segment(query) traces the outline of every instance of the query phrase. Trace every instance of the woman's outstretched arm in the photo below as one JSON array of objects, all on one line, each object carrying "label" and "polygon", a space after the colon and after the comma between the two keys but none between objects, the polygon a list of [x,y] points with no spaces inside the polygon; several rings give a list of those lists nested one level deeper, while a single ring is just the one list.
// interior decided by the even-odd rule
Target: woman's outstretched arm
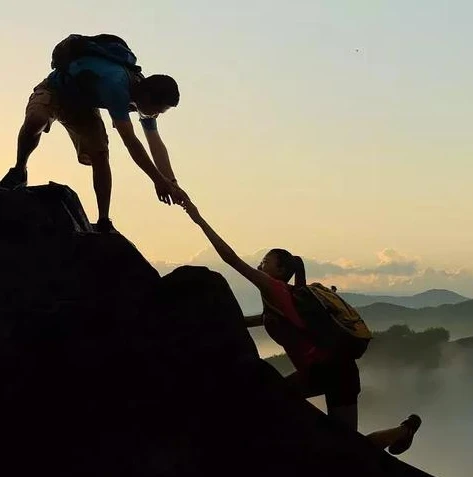
[{"label": "woman's outstretched arm", "polygon": [[200,227],[211,243],[221,258],[225,262],[250,281],[264,294],[271,294],[272,290],[271,285],[271,278],[265,273],[252,267],[241,259],[233,250],[212,228],[203,218],[200,214],[196,206],[189,200],[182,206],[194,222]]}]

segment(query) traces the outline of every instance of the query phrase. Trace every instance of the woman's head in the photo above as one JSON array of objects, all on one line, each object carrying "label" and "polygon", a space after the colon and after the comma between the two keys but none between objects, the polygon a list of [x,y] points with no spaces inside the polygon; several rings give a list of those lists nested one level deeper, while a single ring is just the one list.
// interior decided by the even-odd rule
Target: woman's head
[{"label": "woman's head", "polygon": [[269,251],[263,258],[258,268],[260,270],[274,278],[285,282],[289,282],[293,275],[296,274],[296,284],[302,284],[300,280],[303,280],[305,285],[305,272],[303,263],[300,257],[291,255],[291,253],[284,249],[275,248]]}]

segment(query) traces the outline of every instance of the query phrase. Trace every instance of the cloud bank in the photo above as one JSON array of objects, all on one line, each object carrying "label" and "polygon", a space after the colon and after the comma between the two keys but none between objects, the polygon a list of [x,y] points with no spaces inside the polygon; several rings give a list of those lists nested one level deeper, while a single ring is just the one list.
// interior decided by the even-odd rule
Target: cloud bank
[{"label": "cloud bank", "polygon": [[[417,257],[409,257],[392,248],[387,248],[374,254],[374,264],[369,266],[358,264],[347,258],[341,258],[335,261],[324,261],[309,257],[303,257],[307,275],[309,281],[319,281],[329,286],[336,285],[339,291],[378,294],[408,295],[422,292],[429,289],[438,288],[448,289],[469,297],[473,297],[473,271],[466,268],[448,270],[436,269],[425,264]],[[191,258],[186,264],[205,266],[221,273],[227,278],[244,311],[251,312],[257,312],[261,307],[259,293],[253,286],[235,272],[219,258],[213,248],[206,248]],[[159,261],[153,264],[163,276],[182,264]],[[242,256],[243,260],[252,265],[256,266],[268,249],[261,249],[250,255]]]}]

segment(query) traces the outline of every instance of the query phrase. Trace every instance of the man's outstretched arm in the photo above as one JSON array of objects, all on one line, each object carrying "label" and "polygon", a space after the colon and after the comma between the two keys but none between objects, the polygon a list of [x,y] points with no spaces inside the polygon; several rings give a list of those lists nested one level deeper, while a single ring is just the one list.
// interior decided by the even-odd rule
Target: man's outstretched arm
[{"label": "man's outstretched arm", "polygon": [[114,125],[123,141],[123,142],[135,163],[147,174],[154,183],[159,200],[168,204],[171,204],[172,196],[172,185],[169,180],[155,165],[151,160],[146,150],[141,142],[135,134],[131,121],[121,120],[114,120]]},{"label": "man's outstretched arm", "polygon": [[182,204],[184,201],[189,199],[187,195],[179,186],[171,165],[167,149],[161,138],[157,129],[150,129],[143,127],[144,132],[150,149],[153,160],[158,170],[173,184],[172,195],[174,202]]},{"label": "man's outstretched arm", "polygon": [[158,170],[160,170],[165,177],[172,181],[177,181],[171,165],[168,152],[166,147],[161,138],[157,129],[149,129],[143,128],[150,150],[152,158]]}]

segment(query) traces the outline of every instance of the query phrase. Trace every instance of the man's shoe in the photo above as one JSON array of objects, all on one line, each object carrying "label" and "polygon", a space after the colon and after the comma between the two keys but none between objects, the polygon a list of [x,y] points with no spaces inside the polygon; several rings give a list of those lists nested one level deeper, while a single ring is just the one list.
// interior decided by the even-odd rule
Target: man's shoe
[{"label": "man's shoe", "polygon": [[394,455],[398,455],[404,452],[409,449],[412,443],[415,434],[419,428],[422,422],[421,418],[415,414],[411,414],[406,420],[401,423],[401,426],[405,426],[408,430],[407,436],[398,440],[391,445],[388,449],[390,453]]},{"label": "man's shoe", "polygon": [[94,230],[99,233],[118,233],[116,229],[114,227],[112,221],[108,218],[100,218],[94,227]]},{"label": "man's shoe", "polygon": [[0,182],[0,189],[13,190],[21,187],[25,187],[27,184],[27,174],[26,170],[19,169],[15,167],[10,169]]}]

